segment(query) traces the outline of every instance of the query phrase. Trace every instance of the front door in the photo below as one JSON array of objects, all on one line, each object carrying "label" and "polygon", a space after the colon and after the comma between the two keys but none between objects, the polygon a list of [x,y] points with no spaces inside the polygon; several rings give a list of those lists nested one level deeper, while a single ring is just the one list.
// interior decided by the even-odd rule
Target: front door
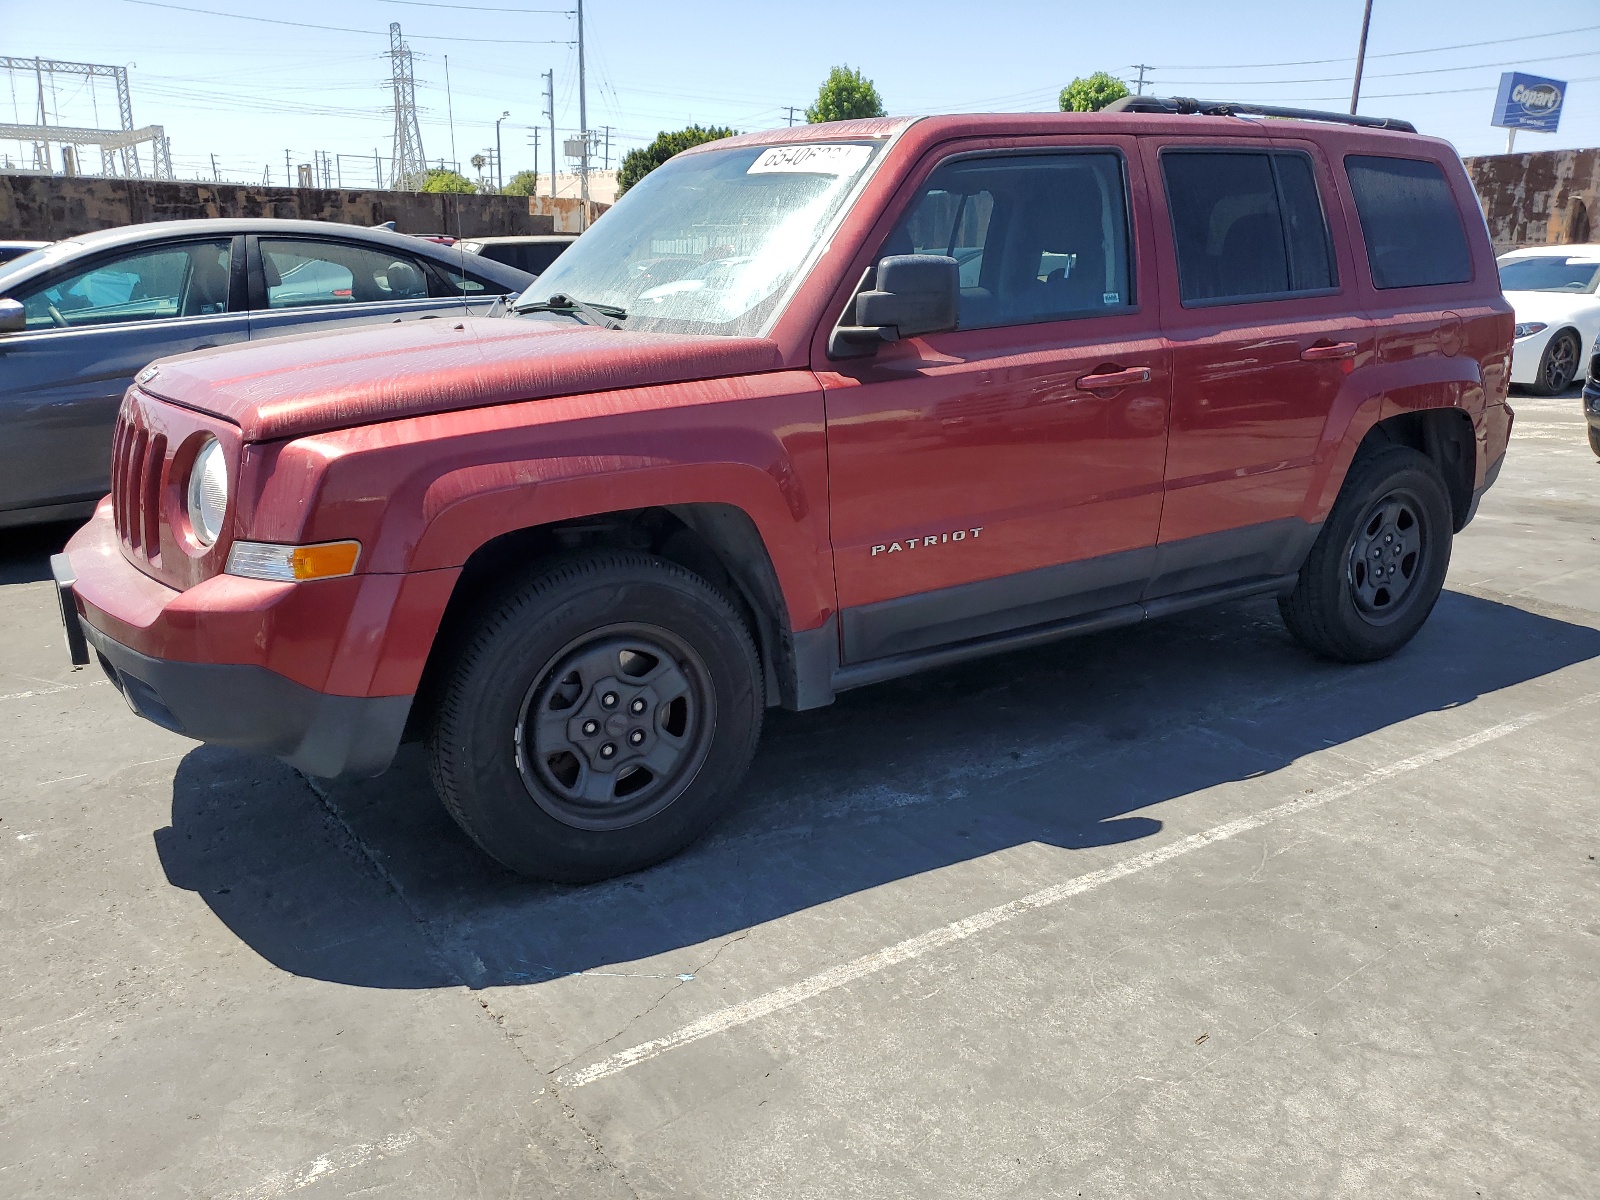
[{"label": "front door", "polygon": [[874,256],[912,252],[955,256],[962,287],[958,329],[884,346],[871,358],[824,362],[818,371],[826,396],[831,518],[845,662],[861,662],[1060,620],[1136,601],[1150,575],[1160,516],[1169,372],[1155,317],[1154,274],[1135,250],[1147,218],[1132,139],[1115,139],[944,157],[912,192],[899,224]]},{"label": "front door", "polygon": [[87,265],[77,264],[10,297],[24,303],[26,330],[0,336],[0,428],[3,432],[3,459],[0,463],[0,512],[97,500],[108,491],[112,432],[121,399],[137,373],[155,358],[246,340],[248,319],[242,309],[242,273],[234,280],[234,238],[221,238],[166,243],[112,253]]},{"label": "front door", "polygon": [[1254,147],[1208,145],[1197,138],[1144,142],[1147,171],[1162,184],[1152,188],[1159,248],[1178,284],[1162,296],[1162,320],[1173,354],[1173,394],[1159,572],[1151,597],[1296,571],[1316,534],[1304,511],[1331,413],[1352,370],[1373,356],[1373,327],[1358,311],[1346,230],[1325,218],[1336,195],[1320,152],[1308,143],[1264,139]]}]

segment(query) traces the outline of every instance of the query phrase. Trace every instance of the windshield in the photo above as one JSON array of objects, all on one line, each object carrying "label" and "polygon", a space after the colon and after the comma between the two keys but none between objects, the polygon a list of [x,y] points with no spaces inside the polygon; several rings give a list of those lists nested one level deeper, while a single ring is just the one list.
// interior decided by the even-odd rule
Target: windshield
[{"label": "windshield", "polygon": [[751,336],[765,334],[805,263],[825,238],[880,148],[873,142],[729,148],[675,157],[648,175],[560,256],[519,299],[518,306],[543,302],[556,295],[626,310],[624,329]]},{"label": "windshield", "polygon": [[53,243],[30,251],[20,256],[0,264],[0,289],[13,279],[19,277],[41,262],[64,256],[77,248],[78,243],[62,241]]},{"label": "windshield", "polygon": [[1527,291],[1585,293],[1593,291],[1600,268],[1600,261],[1551,256],[1504,260],[1498,267],[1503,291]]}]

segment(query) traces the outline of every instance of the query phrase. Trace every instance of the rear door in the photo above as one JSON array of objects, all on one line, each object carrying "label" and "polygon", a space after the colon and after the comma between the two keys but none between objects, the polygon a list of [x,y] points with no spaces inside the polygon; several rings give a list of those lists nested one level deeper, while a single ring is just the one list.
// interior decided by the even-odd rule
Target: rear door
[{"label": "rear door", "polygon": [[1149,577],[1160,513],[1168,380],[1148,256],[1135,250],[1148,219],[1133,138],[1062,139],[976,153],[945,150],[903,194],[900,219],[870,257],[913,252],[955,256],[961,268],[959,328],[886,346],[870,358],[826,361],[817,368],[826,393],[831,515],[845,662],[859,662],[1067,618],[1136,601]]},{"label": "rear door", "polygon": [[23,302],[28,326],[23,332],[0,336],[0,511],[98,499],[109,490],[110,437],[121,399],[137,373],[153,359],[245,340],[248,320],[243,309],[243,238],[225,237],[179,240],[114,252],[68,266],[39,282],[21,286],[11,298]]},{"label": "rear door", "polygon": [[434,271],[425,259],[373,244],[324,238],[254,235],[250,236],[250,337],[256,338],[330,328],[462,315],[467,310],[460,289],[462,283]]},{"label": "rear door", "polygon": [[1372,358],[1374,335],[1359,302],[1344,222],[1329,220],[1337,195],[1327,163],[1316,145],[1295,140],[1151,138],[1143,146],[1157,214],[1157,242],[1164,260],[1163,278],[1177,282],[1162,293],[1162,324],[1173,354],[1172,420],[1168,444],[1159,569],[1148,595],[1153,597],[1296,570],[1316,531],[1301,518],[1330,410],[1354,367]]}]

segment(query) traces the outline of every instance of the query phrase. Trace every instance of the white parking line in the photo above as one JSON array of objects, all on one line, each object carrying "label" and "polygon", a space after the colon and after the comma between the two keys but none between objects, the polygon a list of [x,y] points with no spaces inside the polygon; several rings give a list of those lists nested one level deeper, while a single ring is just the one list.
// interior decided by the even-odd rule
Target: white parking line
[{"label": "white parking line", "polygon": [[669,1034],[629,1047],[588,1066],[563,1070],[556,1075],[557,1083],[577,1088],[608,1077],[681,1046],[736,1028],[994,927],[1231,838],[1343,798],[1400,775],[1424,768],[1532,725],[1600,701],[1600,692],[1593,692],[1550,710],[1528,714],[1373,770],[1359,776],[1132,857],[1111,866],[1041,890],[863,956],[786,987],[716,1011]]}]

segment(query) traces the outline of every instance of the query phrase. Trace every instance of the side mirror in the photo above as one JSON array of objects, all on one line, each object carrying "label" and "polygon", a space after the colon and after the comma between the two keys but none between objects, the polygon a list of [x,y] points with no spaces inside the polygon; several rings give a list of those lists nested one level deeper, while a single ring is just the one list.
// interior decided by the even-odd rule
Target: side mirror
[{"label": "side mirror", "polygon": [[23,332],[26,328],[26,314],[23,304],[19,301],[12,299],[0,299],[0,333]]},{"label": "side mirror", "polygon": [[959,267],[954,257],[931,255],[896,255],[883,258],[876,268],[875,289],[858,292],[854,306],[855,325],[838,325],[831,336],[829,351],[835,358],[871,354],[879,343],[956,328],[960,292]]}]

